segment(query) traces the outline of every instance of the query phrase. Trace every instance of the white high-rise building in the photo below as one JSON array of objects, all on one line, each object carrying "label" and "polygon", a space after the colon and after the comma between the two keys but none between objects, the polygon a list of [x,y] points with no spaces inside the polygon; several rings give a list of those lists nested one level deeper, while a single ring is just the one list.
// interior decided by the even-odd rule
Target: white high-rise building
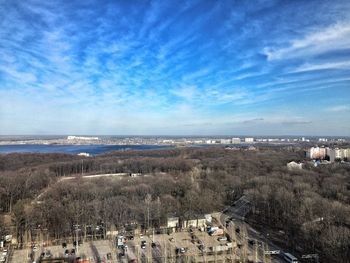
[{"label": "white high-rise building", "polygon": [[220,140],[221,144],[231,144],[232,140],[230,139],[222,139]]},{"label": "white high-rise building", "polygon": [[348,149],[342,149],[336,148],[335,151],[335,159],[341,159],[348,158],[349,160],[350,156],[350,151],[349,147]]},{"label": "white high-rise building", "polygon": [[240,144],[241,143],[241,139],[239,138],[232,138],[232,144]]},{"label": "white high-rise building", "polygon": [[254,142],[254,138],[245,138],[245,142],[247,143],[251,143]]},{"label": "white high-rise building", "polygon": [[310,155],[310,158],[313,159],[325,159],[326,155],[326,148],[322,147],[311,147],[309,151]]}]

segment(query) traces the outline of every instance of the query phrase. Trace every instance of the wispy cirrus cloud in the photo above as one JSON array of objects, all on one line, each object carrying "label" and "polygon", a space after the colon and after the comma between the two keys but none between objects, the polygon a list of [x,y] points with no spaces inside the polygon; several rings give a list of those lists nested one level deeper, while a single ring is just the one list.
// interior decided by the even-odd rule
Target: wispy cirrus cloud
[{"label": "wispy cirrus cloud", "polygon": [[348,105],[336,105],[334,106],[328,107],[327,106],[326,111],[335,112],[345,112],[350,111],[350,106]]},{"label": "wispy cirrus cloud", "polygon": [[[126,133],[130,132],[147,133],[180,133],[183,127],[185,132],[229,133],[240,126],[258,131],[284,127],[297,130],[316,125],[317,121],[304,125],[300,123],[309,119],[285,119],[288,114],[272,115],[285,107],[289,107],[290,115],[300,115],[299,111],[316,113],[312,106],[305,102],[310,96],[321,104],[325,102],[336,105],[338,97],[349,98],[349,57],[347,53],[349,41],[349,5],[340,0],[325,4],[302,3],[307,11],[312,6],[320,14],[328,10],[336,17],[318,15],[309,19],[304,10],[299,16],[306,19],[291,19],[290,15],[301,9],[292,2],[283,5],[277,1],[233,4],[228,1],[186,1],[179,5],[159,0],[135,4],[131,2],[101,3],[66,1],[59,2],[30,0],[26,1],[13,0],[2,3],[0,10],[0,104],[0,126],[5,127],[0,133],[70,132],[89,133]],[[332,110],[323,112],[328,118],[334,118],[341,113]],[[163,127],[172,119],[169,131]],[[282,124],[291,121],[294,125]]]},{"label": "wispy cirrus cloud", "polygon": [[255,119],[251,119],[242,121],[243,124],[250,124],[259,122],[264,121],[264,118],[253,118]]},{"label": "wispy cirrus cloud", "polygon": [[295,120],[297,121],[285,121],[281,122],[281,124],[286,125],[308,125],[312,124],[312,121],[299,121]]},{"label": "wispy cirrus cloud", "polygon": [[340,22],[334,25],[329,26],[325,28],[319,28],[307,33],[304,37],[297,39],[292,40],[287,47],[276,48],[272,48],[266,47],[263,52],[267,55],[268,60],[272,60],[285,59],[299,57],[311,56],[328,52],[350,48],[350,22],[345,22]]},{"label": "wispy cirrus cloud", "polygon": [[296,68],[293,72],[302,72],[320,70],[324,70],[335,69],[346,70],[350,69],[350,61],[341,61],[339,62],[333,62],[319,63],[311,64],[307,63],[300,66]]}]

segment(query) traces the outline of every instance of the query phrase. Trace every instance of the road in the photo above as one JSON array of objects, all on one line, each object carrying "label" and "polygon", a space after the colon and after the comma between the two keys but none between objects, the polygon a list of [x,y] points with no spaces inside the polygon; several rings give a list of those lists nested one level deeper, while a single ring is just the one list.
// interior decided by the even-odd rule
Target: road
[{"label": "road", "polygon": [[[222,226],[226,228],[226,222],[230,222],[234,227],[235,234],[238,242],[244,243],[248,244],[249,252],[247,253],[253,254],[258,253],[258,258],[263,262],[262,258],[265,251],[279,251],[280,253],[276,255],[271,255],[271,263],[282,263],[287,262],[282,258],[284,253],[282,249],[270,241],[267,236],[265,236],[257,231],[244,221],[245,216],[249,212],[250,208],[250,203],[247,198],[244,196],[237,201],[236,201],[234,205],[226,208],[220,217],[220,222]],[[244,229],[246,233],[241,233]],[[258,246],[257,253],[256,250],[256,246]],[[248,238],[248,242],[244,240]],[[256,242],[256,245],[252,244]]]}]

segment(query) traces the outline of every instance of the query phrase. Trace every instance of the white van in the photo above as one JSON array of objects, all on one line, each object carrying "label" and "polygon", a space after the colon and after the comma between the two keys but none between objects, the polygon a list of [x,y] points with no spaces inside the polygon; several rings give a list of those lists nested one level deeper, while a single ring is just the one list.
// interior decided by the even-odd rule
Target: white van
[{"label": "white van", "polygon": [[298,263],[298,259],[296,257],[289,253],[285,253],[284,255],[284,259],[288,262],[291,263]]}]

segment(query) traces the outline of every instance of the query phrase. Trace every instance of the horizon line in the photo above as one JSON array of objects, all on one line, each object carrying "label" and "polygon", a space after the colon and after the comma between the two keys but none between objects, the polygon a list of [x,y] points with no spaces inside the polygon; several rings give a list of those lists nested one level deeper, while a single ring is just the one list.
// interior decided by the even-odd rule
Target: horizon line
[{"label": "horizon line", "polygon": [[77,134],[71,133],[73,134],[0,134],[0,137],[23,136],[28,136],[26,137],[33,136],[37,137],[40,136],[48,136],[52,137],[57,136],[63,137],[61,136],[103,136],[126,137],[267,137],[271,136],[290,137],[323,137],[327,138],[350,137],[350,135],[305,135],[279,134],[270,134],[266,135],[252,134],[232,134],[224,135],[216,134],[212,135],[208,134],[201,135],[191,134],[192,135],[174,134],[169,135],[163,134],[155,134],[151,135],[143,134]]}]

